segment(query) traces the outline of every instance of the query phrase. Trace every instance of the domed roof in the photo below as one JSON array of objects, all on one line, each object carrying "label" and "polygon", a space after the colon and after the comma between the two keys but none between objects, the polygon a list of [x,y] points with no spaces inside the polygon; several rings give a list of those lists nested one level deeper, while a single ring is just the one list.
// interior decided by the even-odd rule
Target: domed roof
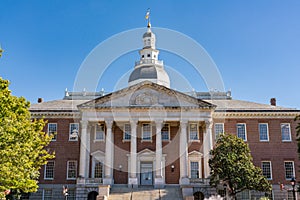
[{"label": "domed roof", "polygon": [[129,78],[129,81],[127,82],[131,82],[139,79],[156,79],[157,77],[157,72],[156,67],[152,65],[153,66],[144,66],[137,68],[135,68],[133,72],[131,74]]}]

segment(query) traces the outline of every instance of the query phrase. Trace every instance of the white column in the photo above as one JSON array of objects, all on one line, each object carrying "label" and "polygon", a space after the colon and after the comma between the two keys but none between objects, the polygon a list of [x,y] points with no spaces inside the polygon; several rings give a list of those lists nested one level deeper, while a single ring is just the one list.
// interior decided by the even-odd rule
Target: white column
[{"label": "white column", "polygon": [[188,122],[186,121],[181,121],[180,124],[180,146],[179,150],[180,156],[180,184],[189,184],[188,173],[188,152],[187,133],[187,128]]},{"label": "white column", "polygon": [[130,168],[129,170],[130,174],[128,182],[130,188],[130,186],[132,186],[137,187],[138,183],[137,176],[137,120],[132,120],[131,122],[130,120],[131,130],[131,134],[130,151]]},{"label": "white column", "polygon": [[155,165],[156,163],[155,169],[156,170],[155,177],[155,187],[158,188],[162,187],[164,184],[164,182],[162,172],[162,138],[161,134],[162,124],[162,120],[157,120],[156,122],[155,120],[156,130],[156,160]]},{"label": "white column", "polygon": [[105,171],[105,176],[103,180],[103,183],[107,185],[111,185],[113,177],[112,178],[113,166],[113,150],[113,139],[112,128],[113,120],[105,120],[106,127],[106,131],[105,150],[105,168],[104,173]]},{"label": "white column", "polygon": [[210,158],[210,150],[212,150],[212,126],[213,124],[211,120],[207,120],[209,121],[205,121],[206,127],[205,135],[204,136],[203,147],[204,165],[204,178],[208,178],[210,174],[209,160]]},{"label": "white column", "polygon": [[80,159],[79,172],[79,176],[83,178],[87,178],[87,170],[86,166],[87,154],[87,128],[88,122],[86,121],[81,121],[81,128],[80,145]]}]

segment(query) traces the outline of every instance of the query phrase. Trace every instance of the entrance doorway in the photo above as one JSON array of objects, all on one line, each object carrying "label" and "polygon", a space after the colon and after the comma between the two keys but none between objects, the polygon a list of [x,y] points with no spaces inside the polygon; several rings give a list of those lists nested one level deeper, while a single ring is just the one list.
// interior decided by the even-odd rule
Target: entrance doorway
[{"label": "entrance doorway", "polygon": [[99,194],[95,191],[91,191],[93,192],[88,193],[88,198],[86,199],[91,200],[96,200],[98,195]]},{"label": "entrance doorway", "polygon": [[140,177],[141,185],[153,185],[153,163],[151,162],[142,162],[141,165],[141,172]]},{"label": "entrance doorway", "polygon": [[192,195],[194,196],[194,200],[204,200],[204,194],[201,192],[196,192]]}]

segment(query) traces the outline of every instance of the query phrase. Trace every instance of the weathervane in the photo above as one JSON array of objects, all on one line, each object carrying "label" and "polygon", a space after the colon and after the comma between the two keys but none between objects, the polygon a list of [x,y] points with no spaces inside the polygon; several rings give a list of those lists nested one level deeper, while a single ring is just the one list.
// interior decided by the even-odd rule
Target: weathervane
[{"label": "weathervane", "polygon": [[148,21],[147,27],[150,28],[151,27],[150,20],[150,8],[148,8],[146,13],[145,17]]}]

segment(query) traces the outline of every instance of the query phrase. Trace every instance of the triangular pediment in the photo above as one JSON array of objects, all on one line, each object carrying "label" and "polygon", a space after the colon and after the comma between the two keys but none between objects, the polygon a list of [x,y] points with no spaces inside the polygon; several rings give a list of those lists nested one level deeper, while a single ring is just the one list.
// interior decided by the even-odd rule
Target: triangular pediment
[{"label": "triangular pediment", "polygon": [[87,102],[78,106],[79,109],[92,108],[98,109],[105,108],[148,108],[162,107],[164,108],[169,107],[173,108],[186,107],[200,108],[211,109],[215,107],[213,104],[207,102],[188,95],[149,81],[144,82],[140,83],[106,95],[93,100]]},{"label": "triangular pediment", "polygon": [[138,156],[155,156],[155,152],[154,151],[150,151],[152,150],[145,148],[147,149],[141,150],[143,151],[138,152]]}]

